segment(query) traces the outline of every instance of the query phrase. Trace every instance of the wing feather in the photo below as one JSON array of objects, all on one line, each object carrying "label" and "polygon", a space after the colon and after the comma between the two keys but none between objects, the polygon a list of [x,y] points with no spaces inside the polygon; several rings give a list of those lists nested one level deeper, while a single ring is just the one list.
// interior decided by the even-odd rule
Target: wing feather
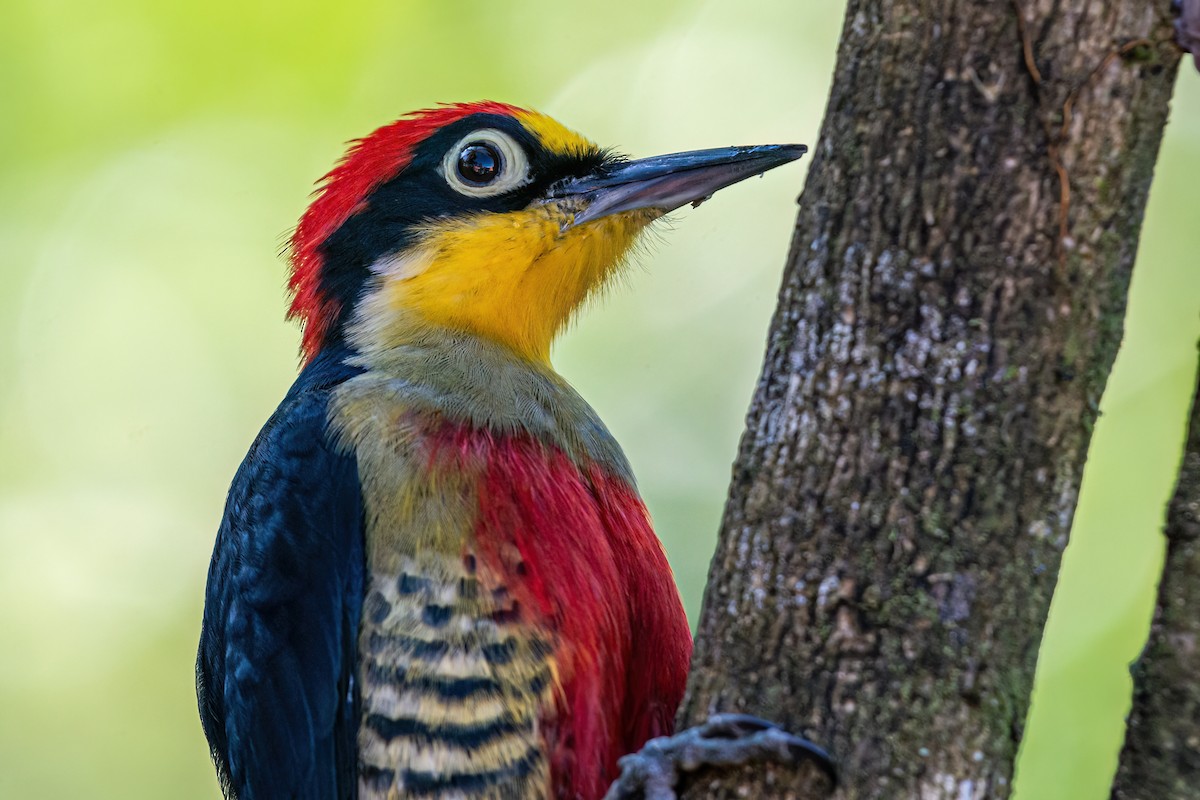
[{"label": "wing feather", "polygon": [[210,567],[197,667],[197,688],[203,725],[226,797],[248,800],[283,798],[352,798],[356,790],[356,736],[358,716],[354,678],[357,630],[363,591],[363,510],[356,463],[330,440],[326,419],[330,387],[348,376],[333,359],[319,359],[310,364],[255,441],[233,480]]}]

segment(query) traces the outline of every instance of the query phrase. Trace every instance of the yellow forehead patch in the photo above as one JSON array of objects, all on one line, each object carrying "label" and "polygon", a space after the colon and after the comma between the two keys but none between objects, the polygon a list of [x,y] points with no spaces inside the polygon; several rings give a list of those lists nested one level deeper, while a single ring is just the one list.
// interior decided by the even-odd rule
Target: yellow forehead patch
[{"label": "yellow forehead patch", "polygon": [[516,119],[550,151],[558,155],[567,156],[584,156],[597,152],[600,148],[593,142],[568,128],[552,118],[535,111],[523,111],[515,115]]}]

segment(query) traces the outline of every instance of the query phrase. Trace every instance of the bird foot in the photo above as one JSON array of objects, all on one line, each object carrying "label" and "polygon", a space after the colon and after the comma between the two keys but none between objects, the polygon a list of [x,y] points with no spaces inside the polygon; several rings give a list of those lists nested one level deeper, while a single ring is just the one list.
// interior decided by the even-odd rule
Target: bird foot
[{"label": "bird foot", "polygon": [[710,717],[707,722],[669,737],[660,737],[648,741],[639,752],[622,757],[619,761],[621,773],[605,795],[605,800],[675,800],[677,786],[682,774],[710,766],[738,766],[754,762],[794,764],[812,760],[836,785],[836,769],[833,760],[823,749],[805,739],[788,733],[772,723],[752,716],[739,714],[718,714]]},{"label": "bird foot", "polygon": [[1200,0],[1173,0],[1171,8],[1176,17],[1175,23],[1176,41],[1182,49],[1193,54],[1196,67],[1200,71]]}]

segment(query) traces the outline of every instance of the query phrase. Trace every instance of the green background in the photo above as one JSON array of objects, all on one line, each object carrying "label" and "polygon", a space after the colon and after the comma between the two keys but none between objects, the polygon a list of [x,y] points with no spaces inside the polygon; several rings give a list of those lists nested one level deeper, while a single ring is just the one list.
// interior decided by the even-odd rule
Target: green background
[{"label": "green background", "polygon": [[[284,265],[276,254],[317,179],[352,139],[406,111],[442,101],[493,98],[538,107],[601,142],[638,155],[725,144],[815,140],[836,48],[842,9],[824,3],[542,2],[232,2],[7,0],[0,44],[0,798],[216,798],[217,791],[194,709],[192,667],[206,564],[229,479],[255,433],[295,376],[297,331],[284,321]],[[1173,481],[1200,333],[1200,237],[1196,196],[1200,165],[1200,79],[1188,65],[1179,86],[1146,222],[1122,353],[1111,381],[1044,646],[1017,784],[1021,798],[1106,798],[1129,688],[1126,666],[1144,639],[1161,552],[1160,511]],[[805,167],[788,166],[722,193],[703,209],[676,214],[635,268],[557,347],[555,362],[602,414],[627,449],[674,564],[690,614],[697,611],[736,443],[757,372]]]}]

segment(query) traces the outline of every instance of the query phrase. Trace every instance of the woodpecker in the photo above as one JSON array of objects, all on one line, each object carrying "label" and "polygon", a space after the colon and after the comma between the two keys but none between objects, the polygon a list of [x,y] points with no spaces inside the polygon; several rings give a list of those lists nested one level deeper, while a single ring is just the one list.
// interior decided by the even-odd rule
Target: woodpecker
[{"label": "woodpecker", "polygon": [[670,568],[621,449],[594,411],[550,365],[550,345],[583,303],[618,272],[642,230],[666,213],[803,155],[804,145],[729,147],[628,161],[539,113],[492,101],[416,111],[353,143],[345,157],[325,176],[290,240],[291,315],[302,325],[302,371],[250,448],[232,483],[209,570],[196,673],[200,714],[222,788],[227,798],[600,798],[617,774],[617,759],[672,730],[692,650],[691,635]]}]

